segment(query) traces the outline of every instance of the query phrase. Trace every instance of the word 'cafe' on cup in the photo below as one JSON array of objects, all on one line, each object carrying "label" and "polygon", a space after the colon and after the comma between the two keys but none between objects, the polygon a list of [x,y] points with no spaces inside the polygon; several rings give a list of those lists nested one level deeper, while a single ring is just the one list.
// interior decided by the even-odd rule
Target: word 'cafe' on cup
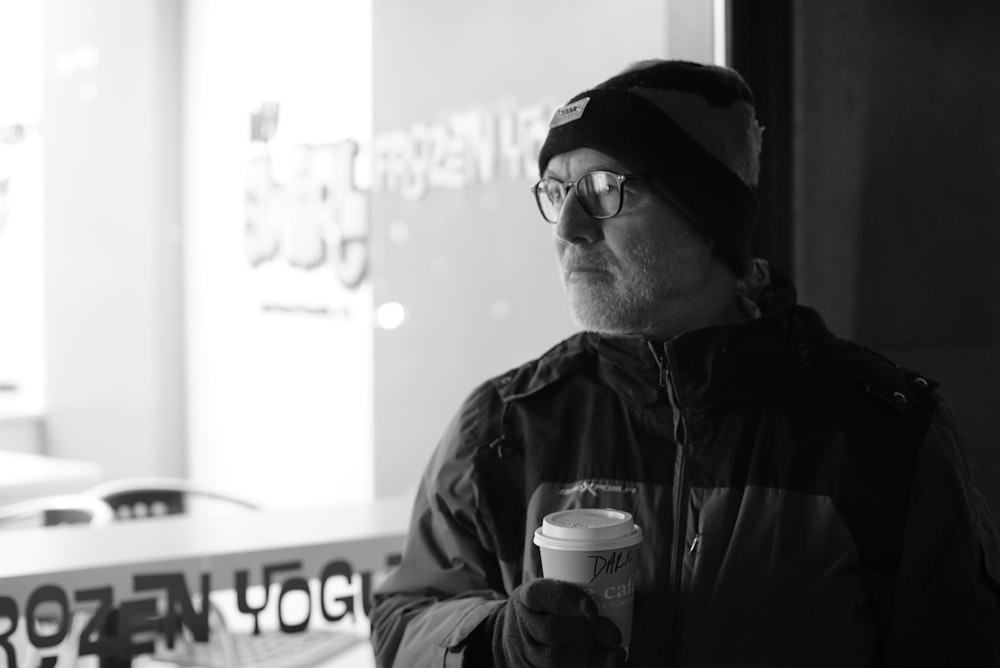
[{"label": "word 'cafe' on cup", "polygon": [[540,549],[543,577],[573,582],[583,587],[594,599],[600,615],[610,619],[621,629],[622,645],[627,649],[630,642],[635,589],[634,582],[637,564],[634,548],[643,541],[643,532],[634,522],[631,513],[613,509],[580,508],[555,512],[544,517],[542,526],[536,529],[533,541]]}]

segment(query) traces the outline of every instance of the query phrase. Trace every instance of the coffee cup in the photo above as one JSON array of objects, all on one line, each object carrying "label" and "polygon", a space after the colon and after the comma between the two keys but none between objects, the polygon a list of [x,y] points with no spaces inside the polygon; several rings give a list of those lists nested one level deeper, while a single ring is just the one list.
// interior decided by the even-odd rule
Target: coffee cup
[{"label": "coffee cup", "polygon": [[614,509],[580,508],[554,512],[544,517],[541,526],[536,529],[533,541],[540,549],[543,576],[579,584],[594,599],[599,615],[608,618],[618,626],[622,636],[622,646],[627,649],[630,644],[638,551],[637,547],[643,541],[643,532],[634,522],[631,513]]}]

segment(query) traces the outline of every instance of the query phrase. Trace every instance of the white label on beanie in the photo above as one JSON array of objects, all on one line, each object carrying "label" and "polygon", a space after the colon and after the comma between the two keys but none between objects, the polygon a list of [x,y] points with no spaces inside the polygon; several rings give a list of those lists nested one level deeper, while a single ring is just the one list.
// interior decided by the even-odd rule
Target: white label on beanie
[{"label": "white label on beanie", "polygon": [[575,101],[560,108],[555,112],[549,126],[551,129],[565,124],[578,119],[582,116],[585,109],[590,99],[589,96]]}]

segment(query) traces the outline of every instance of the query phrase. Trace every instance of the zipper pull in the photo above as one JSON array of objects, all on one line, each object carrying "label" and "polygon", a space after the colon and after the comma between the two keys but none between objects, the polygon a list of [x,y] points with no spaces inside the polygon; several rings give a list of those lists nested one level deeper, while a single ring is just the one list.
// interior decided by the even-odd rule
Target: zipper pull
[{"label": "zipper pull", "polygon": [[491,442],[487,447],[498,459],[504,459],[513,454],[511,448],[505,446],[505,437],[501,434],[498,438]]},{"label": "zipper pull", "polygon": [[661,356],[653,341],[648,341],[647,344],[659,368],[659,387],[663,388],[667,388],[669,384],[669,371],[667,365],[666,356]]}]

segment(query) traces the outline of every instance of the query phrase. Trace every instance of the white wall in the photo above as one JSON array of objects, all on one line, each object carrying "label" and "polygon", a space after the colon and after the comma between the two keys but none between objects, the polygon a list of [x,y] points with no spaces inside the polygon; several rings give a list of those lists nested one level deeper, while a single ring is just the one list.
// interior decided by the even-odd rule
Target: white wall
[{"label": "white wall", "polygon": [[42,12],[38,4],[11,0],[0,0],[0,449],[40,449],[33,429],[25,430],[26,425],[41,414],[44,395],[43,360],[43,228],[41,115],[42,107]]},{"label": "white wall", "polygon": [[[367,232],[367,196],[350,188],[345,140],[367,143],[371,133],[371,8],[369,2],[310,0],[200,0],[187,4],[184,109],[185,273],[190,476],[195,480],[249,495],[269,505],[298,505],[363,500],[373,497],[371,288],[367,280],[352,290],[342,281],[366,255],[365,244],[352,244],[346,260],[337,253],[339,237]],[[266,103],[278,103],[277,130],[270,142],[251,141],[251,116]]]},{"label": "white wall", "polygon": [[[369,499],[373,489],[371,418],[371,295],[368,281],[351,284],[366,257],[366,244],[339,241],[367,234],[367,195],[351,184],[346,139],[365,145],[371,133],[371,11],[368,2],[177,0],[43,0],[43,49],[45,242],[44,247],[45,386],[44,452],[100,462],[107,476],[183,475],[278,506]],[[268,144],[250,141],[251,113],[268,101],[281,105],[276,134]],[[269,208],[257,217],[257,239],[247,238],[247,181],[251,174]],[[267,257],[267,233],[280,232],[279,253]],[[303,269],[325,245],[328,254],[318,267]],[[15,435],[20,449],[32,431],[22,424]],[[264,154],[272,159],[265,173],[252,171]],[[324,204],[315,202],[317,191],[329,195]],[[321,220],[335,204],[335,220]]]},{"label": "white wall", "polygon": [[98,461],[108,475],[180,474],[184,471],[180,283],[179,91],[179,4],[173,0],[43,0],[45,254],[46,450],[51,454]]}]

